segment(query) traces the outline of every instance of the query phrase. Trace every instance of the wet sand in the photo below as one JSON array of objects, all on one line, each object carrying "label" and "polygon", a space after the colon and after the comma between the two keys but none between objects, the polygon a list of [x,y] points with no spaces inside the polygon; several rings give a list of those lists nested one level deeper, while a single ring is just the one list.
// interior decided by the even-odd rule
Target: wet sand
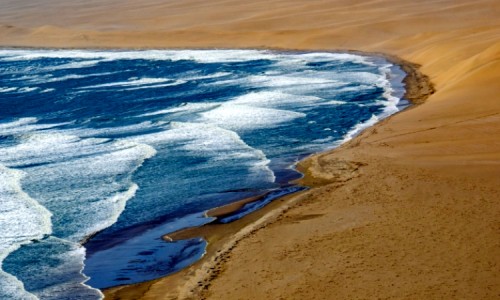
[{"label": "wet sand", "polygon": [[[205,298],[214,299],[390,299],[499,299],[500,288],[500,2],[491,0],[467,1],[462,0],[422,1],[273,0],[246,2],[231,0],[197,1],[193,0],[173,1],[146,0],[139,2],[111,0],[70,2],[59,0],[42,0],[33,5],[27,0],[4,0],[0,12],[0,45],[44,47],[173,48],[271,48],[317,50],[352,50],[386,53],[420,65],[421,72],[428,75],[436,90],[424,103],[392,117],[365,131],[358,137],[334,151],[316,155],[302,162],[300,167],[306,175],[304,182],[316,187],[297,196],[283,199],[243,220],[209,242],[214,246],[207,254],[208,259],[173,276],[143,284],[113,289],[107,292],[108,298],[151,299]],[[415,90],[426,96],[431,92],[422,86]]]}]

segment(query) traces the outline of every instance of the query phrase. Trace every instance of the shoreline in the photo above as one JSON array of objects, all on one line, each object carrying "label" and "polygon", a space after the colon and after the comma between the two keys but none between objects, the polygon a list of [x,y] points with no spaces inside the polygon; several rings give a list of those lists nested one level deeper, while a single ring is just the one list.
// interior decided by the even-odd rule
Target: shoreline
[{"label": "shoreline", "polygon": [[[27,0],[19,0],[5,5],[0,13],[0,45],[41,46],[84,48],[220,48],[328,50],[356,50],[393,55],[418,64],[435,86],[435,92],[423,103],[378,123],[338,149],[312,156],[301,167],[313,176],[310,183],[319,185],[297,197],[299,203],[291,209],[282,204],[283,214],[271,224],[253,232],[226,249],[229,255],[217,260],[217,267],[201,264],[163,280],[116,289],[116,296],[138,299],[168,299],[189,298],[190,286],[201,289],[194,276],[204,277],[207,271],[217,273],[203,293],[203,298],[224,299],[325,299],[334,295],[339,299],[365,298],[412,299],[496,299],[500,293],[500,233],[498,229],[500,172],[500,107],[498,81],[500,77],[500,4],[492,0],[467,1],[463,0],[425,1],[418,2],[385,0],[367,1],[267,1],[246,3],[216,0],[201,4],[194,0],[161,2],[149,0],[138,5],[107,0],[90,5],[80,2],[51,1],[50,5],[32,8]],[[277,200],[269,205],[279,206],[286,200]],[[221,242],[217,235],[212,242]]]},{"label": "shoreline", "polygon": [[[331,152],[353,143],[366,131],[374,129],[381,123],[387,121],[395,115],[401,114],[417,105],[422,104],[434,91],[434,87],[428,76],[419,71],[419,65],[404,60],[395,56],[378,53],[368,53],[360,51],[326,51],[334,53],[349,53],[367,56],[376,56],[384,58],[389,62],[400,67],[402,71],[406,74],[403,80],[405,87],[405,94],[401,100],[408,100],[412,105],[390,116],[363,130],[352,139],[335,148],[311,154],[297,162],[296,168],[303,176],[289,183],[307,187],[308,189],[283,196],[273,200],[262,208],[228,224],[210,223],[197,227],[191,227],[167,234],[162,237],[166,242],[170,242],[190,238],[201,237],[207,241],[208,245],[203,257],[188,267],[163,277],[154,280],[128,285],[120,285],[102,290],[106,299],[142,299],[150,289],[152,285],[161,284],[168,286],[182,286],[180,295],[173,294],[168,297],[183,299],[204,298],[204,292],[221,271],[225,261],[229,260],[230,252],[239,242],[258,230],[267,226],[278,220],[285,212],[299,204],[300,199],[306,198],[311,189],[332,182],[332,179],[320,180],[307,171],[310,160],[314,157]],[[206,215],[210,217],[230,214],[235,212],[245,204],[258,201],[270,192],[241,200],[219,207],[215,207],[207,211]],[[342,170],[333,181],[340,183],[350,180],[362,165],[352,164],[341,162],[338,168]],[[184,282],[186,276],[190,277],[188,281]],[[343,175],[349,173],[348,178]]]}]

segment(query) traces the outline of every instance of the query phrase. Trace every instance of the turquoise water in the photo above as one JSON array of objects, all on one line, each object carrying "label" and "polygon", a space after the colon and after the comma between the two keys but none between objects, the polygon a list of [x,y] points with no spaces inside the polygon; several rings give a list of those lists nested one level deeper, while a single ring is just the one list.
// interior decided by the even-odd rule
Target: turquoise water
[{"label": "turquoise water", "polygon": [[301,175],[292,169],[295,162],[309,154],[334,147],[351,138],[365,128],[405,107],[402,70],[381,58],[339,53],[290,53],[251,50],[105,51],[54,50],[0,50],[0,257],[0,299],[98,299],[102,297],[99,288],[153,279],[178,270],[194,262],[204,254],[206,241],[199,239],[167,243],[160,239],[163,234],[187,227],[200,225],[213,221],[204,217],[205,210],[269,191],[267,198],[219,221],[230,222],[282,195],[303,189],[287,183]]}]

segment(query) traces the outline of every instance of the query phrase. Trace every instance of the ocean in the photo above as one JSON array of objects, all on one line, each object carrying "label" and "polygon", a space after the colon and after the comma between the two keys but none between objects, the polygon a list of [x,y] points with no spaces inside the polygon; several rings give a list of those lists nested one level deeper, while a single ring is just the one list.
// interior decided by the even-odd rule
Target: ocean
[{"label": "ocean", "polygon": [[302,176],[294,169],[295,163],[310,154],[336,147],[378,121],[407,107],[408,103],[404,98],[404,73],[399,67],[380,57],[343,53],[314,53],[253,50],[168,50],[123,51],[2,49],[0,56],[0,299],[102,299],[102,288],[151,280],[179,270],[193,263],[204,255],[206,244],[202,237],[169,243],[162,240],[162,235],[184,228],[206,224],[215,220],[205,216],[206,210],[267,192],[262,201],[248,205],[233,215],[218,221],[231,222],[281,196],[305,189],[289,182]]}]

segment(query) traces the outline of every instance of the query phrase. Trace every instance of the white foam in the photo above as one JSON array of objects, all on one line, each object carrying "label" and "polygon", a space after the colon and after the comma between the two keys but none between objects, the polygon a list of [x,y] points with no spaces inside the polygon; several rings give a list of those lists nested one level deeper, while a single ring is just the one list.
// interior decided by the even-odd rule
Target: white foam
[{"label": "white foam", "polygon": [[385,106],[383,111],[379,116],[380,118],[384,118],[389,116],[399,111],[398,107],[397,106],[400,101],[400,98],[393,96],[393,89],[390,87],[386,87],[383,96],[386,100],[387,99],[383,104]]},{"label": "white foam", "polygon": [[[145,121],[137,124],[126,125],[117,127],[88,128],[83,128],[71,129],[65,130],[65,134],[69,135],[73,135],[77,136],[81,138],[88,138],[105,136],[124,135],[130,135],[139,134],[144,131],[155,129],[164,128],[165,122],[161,121],[157,122]],[[107,141],[107,139],[102,139],[102,141]]]},{"label": "white foam", "polygon": [[0,93],[4,93],[16,91],[17,89],[17,87],[0,87]]},{"label": "white foam", "polygon": [[217,72],[215,73],[206,75],[202,75],[189,77],[184,78],[184,80],[188,81],[192,81],[208,79],[212,79],[224,77],[231,75],[233,74],[229,72]]},{"label": "white foam", "polygon": [[175,81],[168,83],[160,84],[146,85],[132,88],[128,88],[124,90],[126,91],[129,91],[145,89],[158,88],[174,86],[177,86],[185,83],[188,81],[182,80],[175,80]]},{"label": "white foam", "polygon": [[315,77],[276,76],[270,76],[258,75],[248,77],[248,80],[254,85],[270,87],[298,86],[309,85],[315,85],[316,87],[319,85],[337,85],[339,81],[327,79]]},{"label": "white foam", "polygon": [[369,85],[373,85],[375,83],[385,80],[384,76],[382,76],[379,74],[372,73],[368,72],[343,72],[336,74],[332,74],[332,78],[336,79],[345,83],[351,83],[349,84],[356,83],[361,85],[365,84]]},{"label": "white foam", "polygon": [[365,129],[374,125],[381,120],[377,116],[372,114],[371,118],[364,122],[356,124],[352,129],[345,134],[343,139],[339,144],[345,143],[353,138],[363,131]]},{"label": "white foam", "polygon": [[357,124],[349,131],[345,135],[343,139],[339,144],[346,142],[359,134],[365,129],[374,125],[383,119],[399,111],[397,106],[401,99],[393,95],[394,90],[389,79],[391,72],[390,68],[394,65],[388,64],[379,68],[381,75],[361,72],[359,75],[351,75],[350,78],[359,78],[363,82],[368,82],[372,80],[376,86],[383,88],[384,91],[382,96],[386,101],[376,101],[375,104],[385,106],[381,113],[372,115],[371,118],[364,122]]},{"label": "white foam", "polygon": [[39,87],[23,87],[19,88],[15,87],[3,87],[5,88],[0,88],[0,93],[16,92],[17,93],[27,93],[39,90]]},{"label": "white foam", "polygon": [[369,57],[358,55],[346,53],[340,53],[318,52],[308,53],[294,55],[294,56],[305,60],[309,62],[320,62],[339,61],[343,61],[354,62],[372,66],[376,65],[371,62]]},{"label": "white foam", "polygon": [[[67,294],[68,289],[79,290],[79,293],[92,295],[92,299],[102,298],[97,291],[81,284],[88,279],[79,273],[83,267],[84,254],[77,243],[94,233],[114,224],[125,208],[126,202],[134,196],[138,186],[131,181],[131,176],[144,160],[154,155],[156,151],[150,146],[127,141],[116,141],[100,138],[82,138],[67,132],[78,133],[78,130],[60,130],[38,124],[36,118],[25,118],[8,123],[0,124],[0,134],[9,134],[15,137],[15,145],[0,148],[0,163],[11,167],[23,167],[24,172],[4,167],[0,168],[0,255],[1,259],[14,250],[16,245],[40,238],[45,234],[51,233],[77,248],[68,252],[54,253],[61,265],[44,270],[44,276],[57,276],[58,273],[71,272],[70,281],[59,283],[32,293],[45,299],[71,299]],[[34,296],[24,291],[22,282],[0,270],[0,295],[9,291],[1,287],[4,282],[8,285],[10,295],[15,292],[19,299],[38,299]],[[45,216],[50,225],[50,213],[46,208],[53,212],[53,225],[48,227],[38,224],[37,214],[33,216],[23,212],[24,207],[20,200],[33,202],[41,207],[42,211],[38,216]],[[20,174],[24,174],[23,185],[37,196],[37,202],[28,197],[20,188]],[[15,245],[7,250],[3,249],[3,245]],[[140,127],[149,128],[152,124],[148,122]]]},{"label": "white foam", "polygon": [[[155,149],[147,145],[123,141],[112,141],[100,138],[83,138],[73,135],[69,135],[60,130],[51,130],[40,132],[35,130],[34,132],[24,132],[17,136],[18,143],[12,146],[0,148],[0,162],[11,167],[24,167],[28,175],[24,180],[25,184],[39,193],[38,200],[50,209],[55,212],[55,228],[60,237],[78,241],[95,232],[101,230],[114,223],[125,207],[125,202],[133,196],[137,187],[130,182],[130,176],[145,160],[155,154]],[[20,124],[29,124],[36,120],[30,119],[24,119],[13,123]],[[10,125],[3,124],[4,129],[9,129]],[[52,189],[56,185],[59,189]]]},{"label": "white foam", "polygon": [[357,55],[340,53],[314,52],[316,53],[289,54],[282,54],[278,55],[278,61],[274,65],[281,69],[290,69],[297,70],[304,69],[308,63],[327,62],[338,61],[343,62],[345,61],[358,63],[366,65],[373,65],[369,60],[369,58]]},{"label": "white foam", "polygon": [[[40,193],[39,200],[56,213],[54,217],[58,236],[72,241],[77,242],[92,234],[109,226],[115,222],[123,210],[127,201],[134,196],[137,187],[130,182],[130,176],[142,163],[146,159],[154,155],[154,149],[145,145],[123,145],[121,149],[113,142],[107,150],[97,146],[98,150],[88,157],[69,157],[67,152],[61,150],[62,162],[53,162],[57,157],[51,156],[46,161],[52,164],[30,167],[27,171],[30,175],[26,181],[30,187]],[[33,161],[43,161],[41,157],[29,159]],[[86,149],[76,154],[81,156]],[[99,150],[107,152],[98,155]],[[52,189],[51,186],[58,186],[58,189]]]},{"label": "white foam", "polygon": [[[25,174],[21,171],[8,168],[0,164],[0,266],[7,255],[12,252],[18,249],[21,245],[29,243],[33,240],[40,239],[44,236],[51,233],[51,213],[23,191],[20,182]],[[28,299],[37,299],[35,296],[25,291],[22,283],[13,276],[0,269],[0,295],[7,298]]]},{"label": "white foam", "polygon": [[19,142],[16,146],[0,148],[0,160],[12,167],[20,167],[25,165],[42,164],[60,161],[60,160],[73,155],[73,151],[77,149],[81,151],[80,155],[91,155],[99,145],[107,141],[106,139],[87,139],[83,141],[76,136],[72,136],[57,132],[33,133],[24,133],[18,137]]},{"label": "white foam", "polygon": [[94,89],[112,87],[126,87],[135,86],[148,85],[160,83],[171,82],[174,80],[163,78],[132,78],[127,81],[108,83],[82,87],[79,89]]},{"label": "white foam", "polygon": [[[10,81],[22,81],[29,82],[41,80],[45,79],[49,77],[48,75],[24,75],[17,77],[9,78]],[[6,74],[10,74],[8,73],[3,73]],[[16,74],[18,73],[14,73],[12,74]]]},{"label": "white foam", "polygon": [[379,68],[379,70],[383,76],[383,81],[381,78],[378,83],[384,90],[383,97],[387,100],[382,103],[385,107],[383,111],[379,116],[381,119],[389,116],[399,111],[397,106],[401,99],[398,97],[394,96],[395,91],[390,81],[391,73],[392,64],[387,64]]},{"label": "white foam", "polygon": [[95,204],[95,206],[90,209],[80,209],[76,212],[75,217],[92,219],[98,221],[95,223],[89,224],[85,220],[81,225],[86,227],[81,230],[66,238],[73,241],[78,241],[85,237],[90,236],[90,235],[114,224],[125,208],[127,201],[134,197],[139,187],[134,182],[125,191],[112,194],[105,199],[103,199]]},{"label": "white foam", "polygon": [[33,294],[25,290],[24,285],[21,281],[16,278],[16,277],[9,274],[0,269],[0,297],[3,299],[11,299],[34,300],[39,300],[39,298]]},{"label": "white foam", "polygon": [[31,124],[33,124],[37,122],[37,118],[31,117],[27,118],[21,118],[15,121],[10,122],[6,123],[0,123],[0,130],[2,130],[16,128],[16,127]]},{"label": "white foam", "polygon": [[39,82],[37,83],[44,82],[57,82],[69,80],[74,79],[81,79],[85,78],[94,77],[105,76],[114,74],[117,72],[105,72],[103,73],[97,73],[81,75],[79,74],[71,74],[59,77],[49,77],[31,81],[32,82]]},{"label": "white foam", "polygon": [[215,124],[223,128],[231,130],[243,130],[265,128],[270,128],[286,122],[289,122],[295,119],[305,117],[306,114],[292,111],[257,107],[242,105],[237,105],[229,103],[225,103],[220,106],[212,110],[205,112],[199,114],[201,118],[199,121]]},{"label": "white foam", "polygon": [[243,105],[264,108],[272,108],[298,110],[302,112],[306,112],[309,110],[314,109],[320,106],[329,107],[334,107],[340,105],[348,104],[348,102],[336,100],[329,100],[314,96],[302,95],[298,95],[274,91],[264,91],[262,92],[254,92],[237,97],[234,99],[227,102],[227,104],[238,105]]},{"label": "white foam", "polygon": [[306,93],[314,92],[315,90],[328,88],[333,90],[346,84],[343,77],[339,74],[327,72],[312,72],[300,70],[293,70],[288,72],[269,75],[255,75],[216,81],[216,82],[207,83],[208,86],[222,86],[237,85],[246,86],[254,88],[266,88],[269,90],[276,92],[283,92],[300,95]]},{"label": "white foam", "polygon": [[343,105],[348,104],[349,102],[337,100],[328,100],[330,101],[326,101],[319,104],[320,105],[332,106]]},{"label": "white foam", "polygon": [[[46,68],[48,70],[52,71],[57,70],[76,69],[83,68],[92,67],[96,65],[102,61],[100,60],[88,60],[84,61],[72,62],[69,63],[55,66]],[[43,58],[41,57],[32,57],[34,58],[30,58],[30,59]]]},{"label": "white foam", "polygon": [[40,88],[36,87],[22,87],[17,90],[17,92],[22,93],[28,93],[36,90]]},{"label": "white foam", "polygon": [[5,61],[13,61],[30,60],[46,58],[66,58],[92,60],[88,62],[83,61],[75,63],[75,65],[67,64],[64,68],[70,67],[70,68],[86,66],[85,63],[94,64],[104,61],[119,60],[130,60],[137,59],[166,61],[193,60],[200,63],[233,62],[237,62],[264,59],[272,59],[277,56],[269,51],[251,50],[184,50],[180,51],[170,50],[125,51],[101,51],[79,50],[0,50],[0,58]]},{"label": "white foam", "polygon": [[68,123],[48,124],[36,124],[38,119],[29,117],[31,118],[21,118],[15,121],[10,122],[6,123],[0,123],[0,133],[5,136],[9,135],[13,135],[20,134],[37,130],[42,130],[56,127],[61,126]]},{"label": "white foam", "polygon": [[262,107],[267,108],[279,107],[285,105],[303,106],[306,105],[314,105],[323,100],[323,99],[318,97],[312,96],[294,95],[281,92],[269,91],[264,91],[260,92],[255,92],[246,94],[238,97],[229,102],[236,105],[248,105],[256,107]]},{"label": "white foam", "polygon": [[[27,251],[32,253],[33,257],[27,256],[17,257],[16,264],[23,267],[16,272],[24,279],[27,279],[31,284],[32,293],[40,299],[47,300],[71,300],[75,299],[98,300],[103,298],[104,296],[99,290],[92,288],[84,283],[90,278],[81,273],[84,266],[83,262],[85,258],[85,248],[78,244],[54,237],[49,237],[42,240],[38,243],[29,245]],[[35,265],[32,260],[37,261]]]},{"label": "white foam", "polygon": [[221,105],[221,103],[216,102],[218,103],[183,103],[182,105],[175,107],[161,110],[149,113],[139,115],[140,117],[162,115],[176,113],[193,113],[205,111],[212,109]]},{"label": "white foam", "polygon": [[268,166],[270,162],[262,151],[251,147],[244,142],[236,132],[218,127],[211,124],[178,122],[172,122],[170,129],[160,132],[131,137],[127,139],[137,143],[145,143],[153,145],[158,145],[165,144],[174,145],[188,152],[193,156],[201,156],[208,157],[213,161],[232,161],[236,160],[239,165],[247,166],[254,175],[265,179],[269,182],[274,182],[275,179],[274,174]]},{"label": "white foam", "polygon": [[273,52],[264,50],[163,50],[131,51],[103,51],[81,50],[9,50],[5,49],[0,51],[0,59],[6,61],[10,61],[31,60],[45,58],[62,58],[81,59],[84,61],[73,62],[55,67],[59,69],[79,68],[91,66],[103,61],[139,59],[166,61],[192,60],[201,63],[242,62],[254,60],[273,60],[282,65],[291,64],[296,68],[299,63],[330,61],[352,61],[367,65],[374,65],[370,58],[354,54],[340,53],[302,53],[294,54]]}]

